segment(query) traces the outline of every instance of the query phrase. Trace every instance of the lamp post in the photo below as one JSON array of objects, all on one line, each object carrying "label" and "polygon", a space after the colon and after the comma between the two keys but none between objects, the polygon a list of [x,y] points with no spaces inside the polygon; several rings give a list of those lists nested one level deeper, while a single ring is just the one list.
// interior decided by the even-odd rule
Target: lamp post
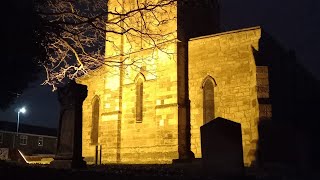
[{"label": "lamp post", "polygon": [[19,109],[17,116],[17,128],[16,135],[18,136],[19,127],[19,123],[20,113],[25,113],[26,111],[25,107],[23,107]]},{"label": "lamp post", "polygon": [[[19,127],[19,123],[20,119],[19,119],[20,117],[20,113],[25,113],[26,111],[25,107],[23,107],[19,109],[17,116],[17,123],[16,136],[18,136]],[[13,149],[15,147],[15,143],[16,139],[14,135],[13,136]]]}]

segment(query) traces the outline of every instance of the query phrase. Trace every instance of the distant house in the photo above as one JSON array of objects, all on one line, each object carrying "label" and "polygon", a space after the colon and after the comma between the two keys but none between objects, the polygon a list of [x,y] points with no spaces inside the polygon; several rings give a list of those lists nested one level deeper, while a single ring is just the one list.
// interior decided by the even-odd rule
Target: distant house
[{"label": "distant house", "polygon": [[7,148],[12,149],[17,148],[27,155],[40,154],[51,154],[55,153],[56,149],[57,139],[57,130],[53,128],[49,128],[29,125],[23,124],[19,124],[19,130],[17,134],[17,125],[16,123],[0,121],[0,148]]}]

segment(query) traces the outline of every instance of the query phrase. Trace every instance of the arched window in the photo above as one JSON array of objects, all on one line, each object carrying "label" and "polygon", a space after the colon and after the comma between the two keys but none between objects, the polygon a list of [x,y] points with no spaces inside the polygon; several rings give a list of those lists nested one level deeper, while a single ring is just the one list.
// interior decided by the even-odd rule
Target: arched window
[{"label": "arched window", "polygon": [[92,118],[91,135],[91,142],[93,145],[97,145],[98,144],[99,128],[99,99],[98,97],[94,97],[93,103],[92,106]]},{"label": "arched window", "polygon": [[213,78],[209,76],[204,81],[202,86],[203,90],[203,117],[204,125],[213,119],[214,119],[214,113],[215,115],[214,108],[214,90],[215,82]]},{"label": "arched window", "polygon": [[136,122],[138,123],[142,123],[143,117],[143,86],[144,78],[142,74],[139,74],[137,77],[135,83],[136,81]]}]

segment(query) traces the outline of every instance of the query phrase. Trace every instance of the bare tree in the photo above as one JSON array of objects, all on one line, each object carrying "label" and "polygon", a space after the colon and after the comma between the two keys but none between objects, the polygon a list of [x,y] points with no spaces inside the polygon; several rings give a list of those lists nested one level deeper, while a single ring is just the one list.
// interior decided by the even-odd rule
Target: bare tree
[{"label": "bare tree", "polygon": [[[174,52],[167,51],[161,44],[174,39],[176,36],[176,29],[166,28],[176,20],[176,14],[173,12],[178,0],[116,0],[108,4],[108,0],[34,0],[34,11],[38,22],[35,33],[35,37],[40,54],[45,54],[45,58],[41,55],[39,59],[47,74],[47,78],[43,84],[51,85],[55,89],[56,85],[63,83],[64,79],[73,79],[83,75],[103,65],[112,66],[130,66],[134,67],[137,60],[131,54],[142,49],[148,49],[164,51],[169,54]],[[106,43],[109,49],[111,53],[105,51]],[[124,59],[112,58],[123,55]],[[126,42],[126,47],[120,42]]]}]

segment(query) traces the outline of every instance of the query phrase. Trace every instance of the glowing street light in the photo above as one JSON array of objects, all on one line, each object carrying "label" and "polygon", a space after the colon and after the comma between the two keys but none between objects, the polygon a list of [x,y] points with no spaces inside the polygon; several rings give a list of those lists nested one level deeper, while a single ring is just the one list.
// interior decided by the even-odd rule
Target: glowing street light
[{"label": "glowing street light", "polygon": [[16,135],[18,136],[19,127],[19,123],[20,113],[24,113],[23,114],[26,112],[26,108],[24,107],[23,107],[19,109],[17,116],[17,130]]}]

